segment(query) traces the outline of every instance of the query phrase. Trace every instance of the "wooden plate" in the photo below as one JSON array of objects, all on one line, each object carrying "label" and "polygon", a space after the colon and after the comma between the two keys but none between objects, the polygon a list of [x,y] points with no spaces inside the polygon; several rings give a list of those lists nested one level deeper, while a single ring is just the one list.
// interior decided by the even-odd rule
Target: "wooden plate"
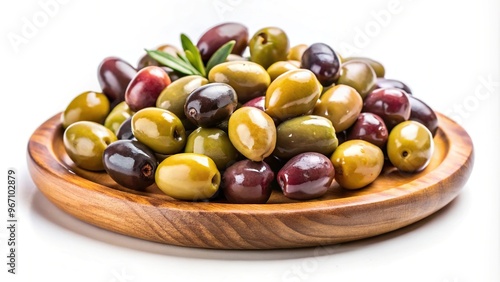
[{"label": "wooden plate", "polygon": [[440,127],[435,137],[435,153],[428,168],[416,174],[404,174],[390,168],[385,169],[380,177],[368,187],[355,191],[344,190],[334,183],[326,196],[316,200],[299,202],[286,199],[280,191],[274,191],[268,204],[231,204],[220,202],[188,202],[175,200],[165,195],[153,184],[146,192],[137,192],[117,185],[106,173],[94,173],[77,168],[66,154],[62,142],[63,131],[60,121],[60,114],[56,114],[37,129],[29,140],[27,156],[30,173],[39,190],[53,203],[65,212],[83,221],[111,231],[147,240],[181,246],[223,249],[263,249],[292,248],[332,244],[365,238],[385,233],[408,225],[428,216],[442,208],[456,197],[467,180],[473,167],[473,143],[464,129],[445,116],[438,114]]}]

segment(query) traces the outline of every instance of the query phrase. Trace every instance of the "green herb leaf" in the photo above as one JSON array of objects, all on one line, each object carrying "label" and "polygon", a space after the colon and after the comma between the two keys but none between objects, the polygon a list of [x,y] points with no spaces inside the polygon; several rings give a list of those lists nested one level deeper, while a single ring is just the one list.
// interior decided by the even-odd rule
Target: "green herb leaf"
[{"label": "green herb leaf", "polygon": [[235,44],[235,40],[231,40],[219,48],[211,57],[207,63],[206,70],[207,75],[213,67],[219,64],[224,62],[232,51],[233,48]]},{"label": "green herb leaf", "polygon": [[201,55],[198,49],[189,38],[185,34],[181,34],[181,43],[184,50],[187,58],[193,67],[194,67],[203,75],[201,76],[205,76],[205,67],[202,60]]},{"label": "green herb leaf", "polygon": [[147,54],[161,64],[171,68],[181,73],[188,75],[202,75],[197,69],[185,62],[181,59],[165,52],[156,50],[146,50]]}]

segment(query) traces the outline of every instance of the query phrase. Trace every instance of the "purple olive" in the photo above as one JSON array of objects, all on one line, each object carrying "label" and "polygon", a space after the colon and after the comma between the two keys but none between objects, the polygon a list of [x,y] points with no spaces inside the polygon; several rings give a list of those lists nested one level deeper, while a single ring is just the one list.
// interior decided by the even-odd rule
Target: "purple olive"
[{"label": "purple olive", "polygon": [[127,62],[117,57],[108,57],[101,61],[98,67],[98,81],[103,92],[109,99],[112,107],[124,100],[126,89],[131,80],[135,77],[137,70]]},{"label": "purple olive", "polygon": [[117,140],[106,147],[103,154],[103,164],[105,169],[109,176],[119,184],[125,187],[136,190],[142,190],[151,185],[155,182],[155,174],[157,163],[154,152],[145,145],[135,140]]},{"label": "purple olive", "polygon": [[388,130],[382,118],[375,114],[367,112],[362,112],[358,117],[355,123],[348,129],[347,136],[347,140],[359,139],[364,140],[373,144],[383,149],[384,148],[388,138]]},{"label": "purple olive", "polygon": [[204,33],[200,38],[197,44],[202,60],[206,63],[215,52],[223,45],[231,40],[235,40],[235,44],[233,48],[231,54],[242,55],[244,51],[248,44],[248,39],[249,35],[247,27],[243,25],[238,23],[229,22],[227,23],[223,23],[213,27]]},{"label": "purple olive", "polygon": [[433,109],[424,102],[417,98],[412,95],[408,95],[409,100],[411,107],[411,112],[409,120],[417,121],[421,123],[429,129],[433,136],[435,136],[438,126],[438,121],[437,116]]},{"label": "purple olive", "polygon": [[333,181],[335,175],[335,171],[332,163],[329,158],[322,154],[313,152],[305,152],[297,155],[290,159],[280,170],[277,176],[277,180],[285,196],[291,199],[298,200],[307,200],[321,197],[325,194]]},{"label": "purple olive", "polygon": [[166,72],[161,67],[155,66],[148,66],[138,71],[135,77],[130,82],[125,93],[125,100],[131,110],[135,112],[147,107],[154,107],[156,104],[156,100],[161,93],[171,82],[170,78]]},{"label": "purple olive", "polygon": [[263,111],[265,111],[265,96],[260,96],[255,98],[254,98],[249,101],[248,101],[242,105],[243,107],[247,106],[254,107]]},{"label": "purple olive", "polygon": [[383,78],[379,77],[376,82],[375,88],[377,89],[380,88],[397,88],[405,91],[406,93],[411,94],[412,94],[411,89],[406,84],[401,81],[394,79]]},{"label": "purple olive", "polygon": [[131,122],[132,118],[133,117],[128,117],[125,121],[124,120],[118,128],[116,135],[119,140],[131,140],[135,138],[132,132]]},{"label": "purple olive", "polygon": [[301,63],[301,67],[311,70],[315,74],[317,78],[323,86],[329,86],[333,84],[339,77],[340,73],[340,61],[337,55],[331,47],[326,44],[322,43],[314,43],[307,48],[304,52],[302,56]]},{"label": "purple olive", "polygon": [[368,94],[364,101],[362,112],[369,112],[377,115],[381,117],[389,131],[398,124],[409,119],[411,111],[410,103],[408,97],[409,95],[403,90],[396,88],[382,88],[374,90]]},{"label": "purple olive", "polygon": [[223,83],[210,83],[201,86],[192,91],[187,97],[184,107],[184,112],[189,121],[200,127],[213,127],[229,118],[229,117],[237,107],[237,95],[234,89],[230,85]]},{"label": "purple olive", "polygon": [[228,167],[223,174],[222,181],[222,190],[228,202],[233,203],[258,204],[266,203],[270,197],[272,191],[271,184],[274,178],[274,174],[270,166],[263,162],[256,162],[246,159],[237,162]]}]

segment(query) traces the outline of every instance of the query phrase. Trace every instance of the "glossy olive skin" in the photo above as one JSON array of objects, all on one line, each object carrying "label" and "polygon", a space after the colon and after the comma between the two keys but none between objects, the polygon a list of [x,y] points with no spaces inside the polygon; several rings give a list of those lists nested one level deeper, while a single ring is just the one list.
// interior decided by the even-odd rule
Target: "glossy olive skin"
[{"label": "glossy olive skin", "polygon": [[286,60],[290,45],[288,37],[284,30],[277,27],[267,27],[259,30],[254,34],[250,40],[248,45],[250,53],[250,60],[259,64],[266,69],[275,62]]},{"label": "glossy olive skin", "polygon": [[63,127],[66,128],[71,124],[78,121],[91,121],[99,123],[103,123],[107,116],[110,110],[110,103],[106,95],[102,93],[90,91],[87,91],[79,94],[71,100],[62,114],[61,118]]},{"label": "glossy olive skin", "polygon": [[119,103],[125,99],[125,92],[130,82],[135,76],[137,74],[137,70],[130,64],[121,58],[115,57],[105,57],[100,63],[98,67],[98,81],[102,91],[108,98],[112,107]]},{"label": "glossy olive skin", "polygon": [[388,138],[389,133],[387,128],[382,118],[381,118],[375,114],[367,112],[364,112],[359,115],[356,121],[347,131],[347,139],[350,140],[359,139],[364,140],[373,144],[377,146],[382,149],[384,149]]},{"label": "glossy olive skin", "polygon": [[128,105],[125,101],[122,101],[113,108],[109,113],[106,118],[104,122],[104,125],[111,130],[112,130],[116,135],[120,126],[125,120],[133,115],[133,113],[130,109]]},{"label": "glossy olive skin", "polygon": [[434,142],[432,134],[424,125],[418,122],[409,120],[396,125],[391,131],[387,143],[387,152],[390,162],[399,170],[403,172],[415,172],[423,170],[429,163],[432,157],[434,150]]},{"label": "glossy olive skin", "polygon": [[225,62],[217,65],[211,69],[208,75],[208,78],[211,83],[217,82],[221,83],[225,83],[229,85],[236,91],[237,97],[239,102],[244,103],[256,97],[264,95],[271,81],[271,79],[267,71],[260,65],[256,63],[247,61],[232,61],[230,62]]},{"label": "glossy olive skin", "polygon": [[231,142],[227,133],[220,129],[216,128],[202,128],[200,127],[193,131],[188,137],[184,152],[189,153],[196,153],[205,155],[211,158],[215,163],[219,170],[224,170],[227,166],[236,161],[239,154]]},{"label": "glossy olive skin", "polygon": [[386,125],[389,131],[399,123],[409,119],[411,112],[411,108],[408,96],[403,90],[394,88],[381,88],[373,91],[365,98],[362,112],[371,112],[381,117]]},{"label": "glossy olive skin", "polygon": [[335,170],[332,163],[329,158],[322,154],[313,152],[306,152],[298,155],[289,160],[277,174],[277,181],[282,190],[284,195],[288,198],[296,200],[308,200],[321,197],[326,194],[327,190],[331,185],[335,176]]},{"label": "glossy olive skin", "polygon": [[227,22],[215,26],[206,31],[200,38],[197,43],[198,48],[203,61],[206,63],[217,50],[223,45],[231,40],[235,40],[235,44],[233,48],[231,54],[242,55],[244,51],[248,44],[248,39],[249,35],[247,27],[239,23],[233,22]]},{"label": "glossy olive skin", "polygon": [[156,105],[156,101],[161,93],[171,82],[170,78],[166,72],[161,68],[157,66],[148,66],[138,71],[135,77],[130,82],[125,93],[125,100],[132,111],[136,112],[147,107],[152,107]]},{"label": "glossy olive skin", "polygon": [[304,115],[287,120],[277,126],[277,141],[275,150],[273,154],[280,158],[287,159],[291,158],[301,153],[308,152],[317,152],[322,154],[329,155],[338,147],[338,142],[334,128],[330,120],[324,117],[313,115]]},{"label": "glossy olive skin", "polygon": [[412,95],[407,95],[410,103],[411,111],[410,115],[409,120],[413,120],[421,123],[429,129],[434,137],[436,133],[438,128],[438,121],[437,116],[433,109],[420,99],[419,99]]},{"label": "glossy olive skin", "polygon": [[246,159],[237,162],[233,164],[223,172],[221,186],[225,197],[229,203],[252,204],[265,204],[271,196],[272,190],[271,184],[274,179],[274,173],[269,165],[264,162],[256,162]]},{"label": "glossy olive skin", "polygon": [[[137,70],[139,70],[145,67],[150,66],[161,66],[160,63],[151,57],[146,53],[139,60],[137,64]],[[155,49],[169,54],[173,56],[178,56],[179,54],[183,54],[183,51],[181,50],[175,46],[169,44],[165,44],[160,46]],[[169,69],[172,71],[174,70]],[[169,71],[166,72],[169,73]],[[174,81],[173,78],[172,81]]]},{"label": "glossy olive skin", "polygon": [[254,107],[263,111],[265,111],[265,96],[259,96],[243,104],[242,107],[247,107],[245,106]]},{"label": "glossy olive skin", "polygon": [[293,61],[290,60],[286,61],[280,61],[273,63],[268,69],[267,67],[267,71],[270,77],[271,81],[275,80],[278,76],[290,70],[295,70],[300,68],[300,62],[298,61]]},{"label": "glossy olive skin", "polygon": [[289,51],[287,55],[287,59],[289,60],[298,61],[300,62],[302,59],[303,54],[305,50],[309,47],[307,44],[298,44],[291,47],[290,47]]},{"label": "glossy olive skin", "polygon": [[112,143],[104,150],[103,157],[103,164],[106,171],[113,180],[124,187],[136,190],[143,190],[155,182],[155,173],[157,165],[157,161],[154,152],[142,143],[134,140],[119,140]]},{"label": "glossy olive skin", "polygon": [[344,131],[354,124],[362,110],[363,106],[363,102],[361,97],[355,89],[346,85],[335,85],[322,94],[319,102],[315,106],[313,114],[325,117],[331,121],[336,132]]},{"label": "glossy olive skin", "polygon": [[363,99],[375,88],[376,82],[376,74],[372,67],[368,64],[364,62],[360,61],[350,61],[342,64],[340,74],[340,76],[337,81],[337,84],[342,84],[350,86],[357,90]]},{"label": "glossy olive skin", "polygon": [[210,83],[197,88],[187,96],[184,108],[184,113],[188,120],[199,127],[212,127],[228,118],[236,108],[238,104],[238,98],[236,92],[230,85],[223,83]]},{"label": "glossy olive skin", "polygon": [[373,59],[366,57],[346,57],[348,58],[344,58],[343,62],[356,61],[360,61],[364,62],[368,64],[372,67],[375,72],[377,78],[383,78],[385,75],[385,68],[382,63]]},{"label": "glossy olive skin", "polygon": [[340,68],[341,64],[339,59],[337,55],[332,48],[328,45],[324,43],[314,43],[307,48],[304,52],[301,59],[301,67],[311,70],[317,77],[320,82],[323,86],[330,86],[339,78],[340,74]]},{"label": "glossy olive skin", "polygon": [[116,135],[110,130],[103,125],[92,121],[80,121],[72,124],[65,129],[63,136],[63,143],[67,154],[77,167],[92,171],[100,171],[104,170],[102,159],[106,147],[117,140]]},{"label": "glossy olive skin", "polygon": [[408,85],[399,80],[386,78],[377,78],[376,84],[375,87],[376,89],[381,88],[397,88],[403,90],[408,94],[412,94],[412,91]]},{"label": "glossy olive skin", "polygon": [[193,91],[198,88],[204,85],[208,84],[208,79],[198,75],[190,75],[180,78],[173,82],[161,92],[156,102],[156,107],[165,109],[170,111],[182,120],[186,118],[184,111],[184,105],[185,105],[187,96]]},{"label": "glossy olive skin", "polygon": [[219,188],[221,180],[221,175],[212,159],[204,155],[192,153],[179,153],[165,158],[157,167],[155,175],[155,181],[159,189],[167,195],[175,199],[191,201],[206,200],[215,195]]},{"label": "glossy olive skin", "polygon": [[182,151],[186,142],[186,134],[184,126],[179,118],[169,111],[162,109],[153,107],[149,107],[138,111],[132,116],[131,125],[133,134],[136,139],[149,147],[154,151],[161,154],[174,154]]},{"label": "glossy olive skin", "polygon": [[276,127],[271,117],[264,112],[254,107],[242,107],[238,109],[230,116],[228,124],[228,133],[231,142],[240,153],[247,158],[253,161],[261,161],[272,153],[276,145]]},{"label": "glossy olive skin", "polygon": [[350,140],[340,144],[330,158],[335,169],[335,179],[340,186],[346,189],[357,189],[362,188],[373,182],[381,173],[384,163],[384,156],[382,150],[378,147],[364,140]]},{"label": "glossy olive skin", "polygon": [[265,108],[267,113],[272,117],[282,121],[290,118],[309,113],[313,109],[317,102],[322,91],[322,86],[314,74],[314,73],[306,69],[289,70],[277,78],[270,84],[266,92]]},{"label": "glossy olive skin", "polygon": [[132,131],[132,125],[131,120],[132,122],[132,116],[123,121],[122,123],[118,128],[116,132],[116,137],[117,135],[118,140],[130,140],[135,139],[135,138]]}]

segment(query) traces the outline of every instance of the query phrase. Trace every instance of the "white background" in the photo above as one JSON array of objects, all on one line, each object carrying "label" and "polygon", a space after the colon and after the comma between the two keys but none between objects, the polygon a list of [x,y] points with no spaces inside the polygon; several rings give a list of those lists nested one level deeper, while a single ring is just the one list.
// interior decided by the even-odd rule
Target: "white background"
[{"label": "white background", "polygon": [[[23,1],[2,1],[0,5],[1,138],[0,175],[12,167],[18,170],[18,267],[16,276],[7,274],[7,229],[0,227],[0,281],[12,281],[213,281],[433,281],[437,282],[500,281],[499,141],[499,72],[500,6],[497,0],[443,1],[378,0],[374,1],[271,1],[249,0],[167,1],[84,1],[27,0]],[[224,21],[236,21],[246,24],[252,34],[262,27],[276,25],[287,31],[292,44],[325,42],[344,55],[359,55],[371,57],[384,63],[388,77],[403,80],[412,87],[414,93],[435,109],[456,119],[473,138],[476,156],[473,173],[457,199],[437,214],[406,228],[375,238],[318,249],[313,248],[271,251],[227,251],[192,249],[152,243],[108,232],[79,221],[58,210],[34,187],[26,167],[26,146],[31,133],[44,121],[64,109],[74,96],[86,90],[99,90],[96,72],[100,60],[107,56],[119,56],[135,65],[145,48],[154,48],[166,42],[180,46],[179,35],[184,32],[195,41],[207,28]],[[7,226],[7,183],[4,175],[4,184],[0,184],[0,218]]]}]

